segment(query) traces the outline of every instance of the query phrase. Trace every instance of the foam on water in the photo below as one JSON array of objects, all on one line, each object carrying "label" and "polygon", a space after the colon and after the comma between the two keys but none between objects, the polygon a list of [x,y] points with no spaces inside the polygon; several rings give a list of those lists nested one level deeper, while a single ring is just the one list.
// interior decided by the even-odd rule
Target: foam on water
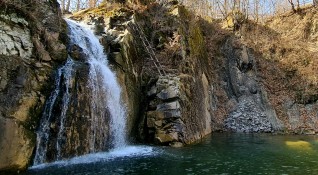
[{"label": "foam on water", "polygon": [[128,146],[126,147],[114,149],[108,152],[102,152],[90,154],[85,155],[72,158],[68,160],[56,161],[57,162],[47,163],[41,164],[30,167],[29,169],[42,169],[53,166],[67,166],[81,164],[88,164],[96,162],[106,161],[110,161],[116,158],[125,157],[133,157],[148,156],[152,156],[158,154],[159,152],[154,150],[154,148],[149,146]]}]

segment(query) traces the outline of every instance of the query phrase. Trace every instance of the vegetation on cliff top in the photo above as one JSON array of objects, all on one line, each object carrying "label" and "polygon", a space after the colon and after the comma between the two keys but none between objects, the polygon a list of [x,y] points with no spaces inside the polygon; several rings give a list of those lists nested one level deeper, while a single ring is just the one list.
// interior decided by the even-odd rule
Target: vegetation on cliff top
[{"label": "vegetation on cliff top", "polygon": [[[201,60],[200,64],[205,65],[210,65],[211,69],[206,69],[205,73],[209,75],[208,78],[210,82],[221,82],[222,67],[225,63],[223,58],[222,47],[227,38],[232,37],[238,47],[245,45],[255,51],[257,58],[257,67],[261,82],[265,87],[272,105],[275,107],[277,113],[283,121],[287,120],[287,114],[283,109],[283,105],[285,101],[291,100],[303,105],[310,104],[317,101],[318,97],[317,81],[318,75],[317,64],[317,32],[318,28],[317,15],[317,8],[310,6],[297,6],[297,11],[292,11],[292,7],[290,3],[286,3],[283,11],[277,3],[275,7],[276,11],[271,11],[273,15],[261,16],[257,14],[260,19],[250,17],[257,12],[250,12],[247,16],[245,9],[238,9],[233,3],[219,9],[225,14],[227,20],[217,19],[213,19],[211,15],[206,16],[198,11],[204,11],[204,9],[198,9],[199,6],[191,6],[190,2],[184,0],[184,4],[190,5],[190,11],[182,6],[178,5],[177,1],[170,1],[161,3],[152,2],[145,5],[139,4],[104,3],[100,7],[78,12],[74,16],[80,16],[85,13],[98,14],[104,14],[105,17],[109,16],[113,16],[124,9],[134,13],[140,25],[144,28],[145,32],[155,51],[158,58],[168,72],[173,73],[185,73],[192,72],[195,66],[188,62],[194,58]],[[229,107],[225,105],[221,102],[215,116],[223,116],[228,113]],[[218,99],[225,102],[226,94],[216,87]],[[152,69],[151,63],[145,62],[143,67],[146,69]],[[240,1],[240,8],[246,5],[246,1]],[[220,117],[219,123],[222,123],[222,117]],[[190,56],[192,59],[185,59]],[[286,7],[290,10],[286,12]],[[154,74],[155,70],[150,71]],[[308,114],[304,114],[303,118]]]}]

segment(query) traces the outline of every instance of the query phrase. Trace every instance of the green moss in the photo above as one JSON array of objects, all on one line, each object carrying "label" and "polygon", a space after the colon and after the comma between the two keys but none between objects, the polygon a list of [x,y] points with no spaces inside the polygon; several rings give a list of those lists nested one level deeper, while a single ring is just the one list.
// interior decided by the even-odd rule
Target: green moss
[{"label": "green moss", "polygon": [[[187,9],[183,6],[178,6],[180,21],[180,26],[178,29],[178,31],[182,37],[181,43],[184,47],[182,48],[189,48],[190,50],[190,57],[197,58],[207,58],[207,54],[206,49],[204,36],[203,36],[200,24],[198,20],[194,18],[194,16],[192,12]],[[183,54],[181,55],[185,56],[187,51],[183,50]]]},{"label": "green moss", "polygon": [[190,52],[192,57],[202,57],[206,58],[206,52],[205,45],[205,41],[201,31],[200,26],[198,23],[198,22],[195,21],[190,24],[189,35],[190,33],[189,40]]},{"label": "green moss", "polygon": [[183,6],[178,6],[179,14],[181,21],[183,21],[183,22],[193,18],[192,16],[194,15],[187,9]]}]

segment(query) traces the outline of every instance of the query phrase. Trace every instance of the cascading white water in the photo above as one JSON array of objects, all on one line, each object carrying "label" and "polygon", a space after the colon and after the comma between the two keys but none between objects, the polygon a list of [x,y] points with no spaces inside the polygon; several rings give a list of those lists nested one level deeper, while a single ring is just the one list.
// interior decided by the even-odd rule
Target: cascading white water
[{"label": "cascading white water", "polygon": [[[59,119],[60,119],[60,126],[61,124],[60,130],[58,135],[61,137],[64,130],[65,115],[68,108],[69,100],[68,90],[72,72],[72,67],[74,63],[73,63],[72,59],[68,59],[65,65],[58,69],[57,73],[55,78],[54,89],[46,103],[43,113],[40,126],[39,129],[36,134],[37,134],[37,138],[36,151],[34,161],[34,165],[36,165],[45,162],[46,158],[47,148],[48,150],[49,133],[51,121],[52,114],[54,105],[60,92],[61,86],[61,81],[64,76],[65,81],[64,81],[67,94],[64,95],[62,101],[62,113]],[[57,147],[57,155],[59,158],[60,154],[60,140],[63,138],[58,138]]]},{"label": "cascading white water", "polygon": [[88,27],[70,20],[66,20],[69,26],[71,43],[76,44],[83,49],[83,53],[88,57],[88,62],[90,66],[89,77],[89,85],[92,91],[91,102],[92,114],[92,124],[96,126],[91,127],[91,133],[90,148],[93,153],[96,147],[100,148],[104,143],[97,143],[101,145],[96,145],[96,138],[102,138],[109,133],[100,133],[100,128],[108,126],[103,126],[105,123],[105,117],[100,117],[109,112],[110,114],[110,132],[112,148],[118,148],[126,146],[126,111],[121,100],[121,89],[117,81],[114,73],[110,69],[108,65],[107,57],[104,52],[104,50],[98,39]]},{"label": "cascading white water", "polygon": [[[89,91],[87,95],[90,101],[89,114],[86,128],[88,128],[85,142],[88,142],[89,151],[86,150],[82,153],[93,153],[105,150],[108,148],[116,149],[126,147],[126,111],[121,100],[121,89],[116,79],[115,75],[108,66],[107,57],[103,52],[103,48],[98,39],[88,27],[76,23],[70,20],[66,20],[69,27],[70,44],[79,46],[89,66],[88,84],[87,84]],[[70,57],[65,65],[58,69],[55,79],[55,84],[54,89],[46,103],[42,117],[40,126],[37,132],[37,146],[34,161],[34,165],[38,165],[44,163],[48,160],[62,160],[65,148],[66,140],[70,141],[71,137],[67,139],[68,135],[66,125],[69,120],[67,117],[72,96],[68,89],[72,87],[73,68],[76,63]]]},{"label": "cascading white water", "polygon": [[73,70],[72,67],[74,63],[72,59],[70,58],[69,58],[62,70],[65,75],[64,78],[65,90],[64,94],[62,98],[62,107],[60,117],[60,125],[57,137],[56,147],[57,153],[57,160],[63,159],[61,154],[62,150],[62,144],[65,139],[63,135],[65,134],[65,127],[66,115],[68,108],[70,100],[70,95],[69,88],[71,83],[72,71]]}]

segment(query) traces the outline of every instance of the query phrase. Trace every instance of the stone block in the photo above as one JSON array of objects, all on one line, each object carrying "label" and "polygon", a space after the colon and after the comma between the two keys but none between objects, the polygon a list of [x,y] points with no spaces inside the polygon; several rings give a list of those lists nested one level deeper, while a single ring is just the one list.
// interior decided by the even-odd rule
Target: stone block
[{"label": "stone block", "polygon": [[164,100],[176,98],[179,96],[179,92],[178,88],[171,86],[170,85],[167,89],[163,89],[160,93],[157,94],[157,97],[162,100]]},{"label": "stone block", "polygon": [[161,111],[172,110],[178,109],[180,108],[180,104],[179,101],[173,101],[175,102],[165,103],[157,105],[157,110]]},{"label": "stone block", "polygon": [[156,94],[157,92],[157,87],[156,86],[152,86],[151,88],[147,93],[148,96],[152,96]]},{"label": "stone block", "polygon": [[156,134],[155,139],[160,143],[167,143],[175,141],[179,140],[178,139],[178,134],[175,132],[166,134],[159,133],[161,134]]},{"label": "stone block", "polygon": [[172,110],[168,111],[164,111],[164,117],[167,118],[180,118],[181,116],[181,111],[179,110]]},{"label": "stone block", "polygon": [[147,114],[147,118],[153,118],[157,120],[161,120],[165,118],[164,115],[164,113],[160,111],[148,111]]},{"label": "stone block", "polygon": [[153,118],[148,117],[147,120],[147,127],[150,128],[154,128],[155,126],[155,122],[157,121]]}]

